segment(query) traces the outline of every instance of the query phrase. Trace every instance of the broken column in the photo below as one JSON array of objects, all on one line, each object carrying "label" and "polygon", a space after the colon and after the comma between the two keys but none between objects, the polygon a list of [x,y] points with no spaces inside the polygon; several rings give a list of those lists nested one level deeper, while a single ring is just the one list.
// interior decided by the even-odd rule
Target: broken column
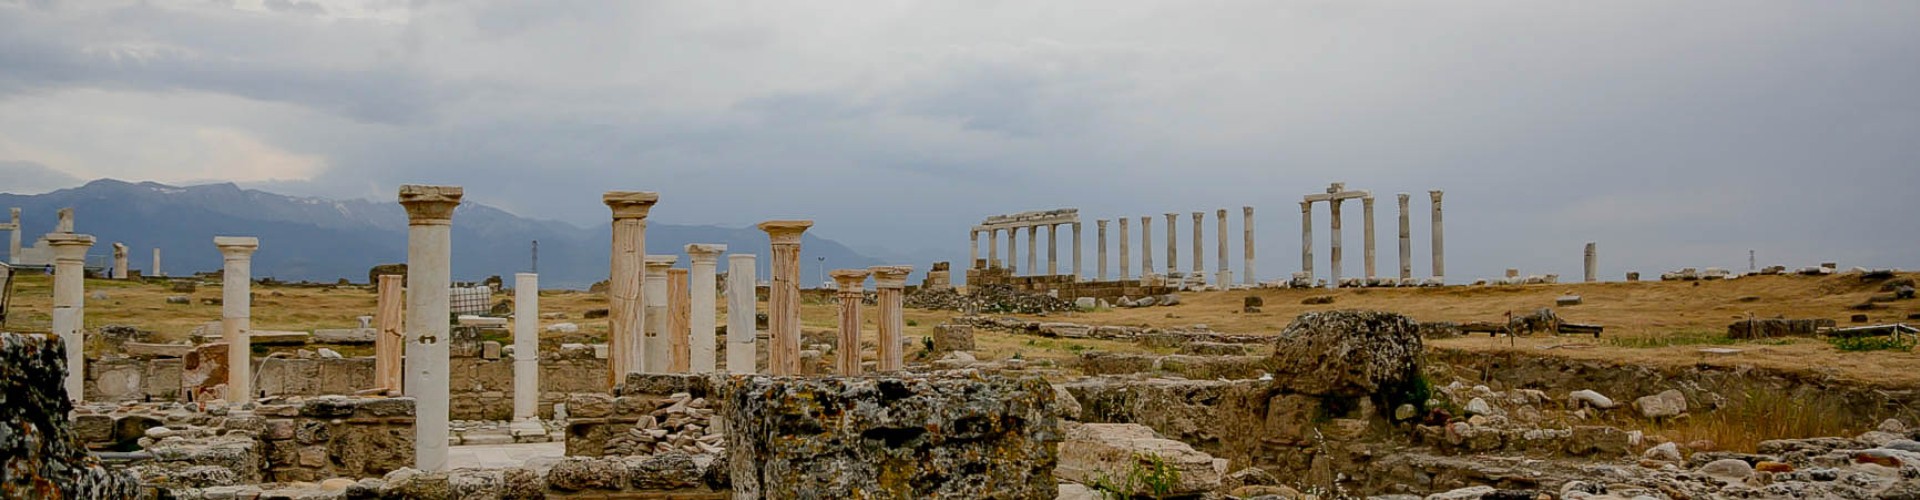
[{"label": "broken column", "polygon": [[677,262],[677,255],[648,255],[644,257],[645,275],[643,287],[643,305],[646,315],[641,346],[640,370],[644,373],[668,373],[671,360],[668,329],[670,320],[669,314],[669,287],[667,271]]},{"label": "broken column", "polygon": [[129,260],[127,253],[128,247],[121,242],[116,242],[111,245],[113,250],[113,268],[111,274],[111,279],[120,280],[126,280],[129,276],[127,269]]},{"label": "broken column", "polygon": [[156,277],[165,276],[161,267],[161,248],[155,247],[152,251],[152,265],[151,274]]},{"label": "broken column", "polygon": [[1255,253],[1255,237],[1254,208],[1250,206],[1243,206],[1243,251],[1242,282],[1247,285],[1253,285],[1258,284],[1254,269]]},{"label": "broken column", "polygon": [[1300,202],[1302,221],[1302,243],[1301,247],[1302,271],[1306,279],[1310,281],[1313,279],[1314,271],[1312,227],[1311,208],[1312,204],[1309,200]]},{"label": "broken column", "polygon": [[255,399],[251,389],[250,308],[251,297],[250,286],[251,255],[258,249],[258,239],[253,237],[230,237],[223,236],[212,239],[223,255],[222,314],[223,338],[227,345],[227,371],[228,375],[226,399],[229,403],[239,404]]},{"label": "broken column", "polygon": [[609,329],[607,339],[609,368],[608,377],[609,386],[620,384],[628,373],[644,373],[643,335],[646,313],[643,303],[646,218],[658,198],[655,192],[610,191],[603,194],[603,201],[610,209],[613,217],[610,274],[607,290]]},{"label": "broken column", "polygon": [[1433,264],[1433,277],[1438,280],[1444,280],[1443,239],[1442,210],[1442,200],[1443,192],[1439,190],[1429,190],[1431,201],[1432,231],[1431,247]]},{"label": "broken column", "polygon": [[689,326],[691,331],[690,346],[691,359],[690,368],[693,373],[716,373],[717,352],[715,319],[717,314],[717,257],[728,249],[726,245],[712,244],[688,244],[685,249],[691,260],[689,307],[690,311]]},{"label": "broken column", "polygon": [[1216,212],[1217,228],[1216,242],[1217,246],[1216,282],[1223,290],[1232,284],[1232,276],[1229,267],[1228,228],[1227,209],[1218,209]]},{"label": "broken column", "polygon": [[888,372],[904,369],[904,310],[903,303],[905,282],[912,270],[912,266],[876,266],[869,269],[875,280],[877,313],[877,371]]},{"label": "broken column", "polygon": [[54,233],[74,233],[74,209],[70,207],[57,209],[58,221]]},{"label": "broken column", "polygon": [[760,223],[757,227],[769,234],[772,253],[768,318],[770,334],[768,373],[775,375],[800,375],[799,353],[801,341],[800,326],[800,297],[799,268],[800,244],[803,232],[813,225],[812,220],[777,220]]},{"label": "broken column", "polygon": [[1368,195],[1362,198],[1363,208],[1363,259],[1364,277],[1369,281],[1377,277],[1376,270],[1376,239],[1374,225],[1374,196]]},{"label": "broken column", "polygon": [[727,278],[728,318],[727,323],[727,368],[729,373],[743,374],[756,372],[756,306],[757,271],[756,256],[752,254],[730,254]]},{"label": "broken column", "polygon": [[1179,237],[1177,229],[1177,213],[1164,213],[1167,221],[1166,236],[1167,249],[1166,258],[1166,274],[1170,277],[1179,270],[1177,262],[1177,255]]},{"label": "broken column", "polygon": [[839,269],[831,272],[830,276],[836,283],[839,316],[837,342],[835,352],[835,372],[841,375],[857,375],[861,373],[859,333],[861,324],[861,305],[864,295],[863,285],[870,272],[866,269]]},{"label": "broken column", "polygon": [[538,274],[516,272],[514,285],[513,342],[514,347],[513,360],[514,391],[512,421],[509,427],[510,434],[514,436],[538,436],[546,433],[544,426],[539,422],[537,410],[540,391],[538,370],[539,356],[538,340],[539,330]]},{"label": "broken column", "polygon": [[1205,212],[1192,212],[1193,224],[1192,236],[1193,256],[1190,278],[1196,280],[1204,280],[1204,254],[1203,231]]},{"label": "broken column", "polygon": [[84,359],[84,271],[86,253],[95,241],[92,236],[67,233],[56,233],[45,236],[54,253],[54,271],[52,333],[63,341],[68,369],[64,379],[64,385],[70,400],[77,402],[83,399],[85,366]]},{"label": "broken column", "polygon": [[1123,281],[1130,279],[1130,260],[1128,227],[1130,218],[1124,217],[1117,218],[1118,230],[1117,238],[1118,242],[1118,278]]},{"label": "broken column", "polygon": [[1398,193],[1397,197],[1399,212],[1399,278],[1404,281],[1412,278],[1411,264],[1411,254],[1409,208],[1410,195],[1406,193]]},{"label": "broken column", "polygon": [[968,268],[979,268],[979,230],[969,230],[969,259],[967,263]]},{"label": "broken column", "polygon": [[1585,244],[1584,259],[1584,269],[1585,273],[1584,278],[1585,282],[1593,282],[1597,281],[1597,251],[1595,242],[1589,242]]},{"label": "broken column", "polygon": [[998,236],[1000,229],[987,229],[989,241],[988,246],[989,255],[987,265],[988,268],[997,268],[1002,266],[999,256]]},{"label": "broken column", "polygon": [[409,215],[406,322],[407,328],[405,386],[417,403],[414,440],[416,469],[431,472],[445,470],[449,431],[450,371],[449,351],[451,219],[463,195],[463,189],[455,186],[402,185],[399,191],[399,200]]},{"label": "broken column", "polygon": [[1140,218],[1141,222],[1142,260],[1141,279],[1146,279],[1153,274],[1154,266],[1152,255],[1152,241],[1151,243],[1152,230],[1151,226],[1152,220],[1152,216],[1144,216]]},{"label": "broken column", "polygon": [[667,373],[683,374],[691,372],[692,354],[690,320],[690,307],[689,273],[687,269],[674,268],[666,270],[668,314],[667,328],[665,334],[668,351]]},{"label": "broken column", "polygon": [[378,279],[375,348],[375,374],[374,387],[386,394],[398,394],[403,388],[402,355],[405,343],[403,308],[404,294],[404,277],[399,275],[380,275]]}]

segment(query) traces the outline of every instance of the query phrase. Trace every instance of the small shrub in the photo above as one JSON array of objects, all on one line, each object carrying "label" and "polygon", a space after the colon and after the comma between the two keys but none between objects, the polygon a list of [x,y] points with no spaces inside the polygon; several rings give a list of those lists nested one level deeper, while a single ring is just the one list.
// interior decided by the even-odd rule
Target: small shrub
[{"label": "small shrub", "polygon": [[905,319],[905,326],[912,327],[917,327],[918,325],[917,321],[912,319]]},{"label": "small shrub", "polygon": [[1910,351],[1915,347],[1916,341],[1912,338],[1905,338],[1897,336],[1888,336],[1884,337],[1859,337],[1847,338],[1839,337],[1827,339],[1829,343],[1839,350],[1845,352],[1861,352],[1887,350]]}]

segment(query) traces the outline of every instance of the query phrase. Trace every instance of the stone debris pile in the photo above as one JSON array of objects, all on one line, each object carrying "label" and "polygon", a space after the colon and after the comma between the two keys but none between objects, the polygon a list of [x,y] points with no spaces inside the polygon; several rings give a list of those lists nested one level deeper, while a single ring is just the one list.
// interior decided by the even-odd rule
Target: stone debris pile
[{"label": "stone debris pile", "polygon": [[627,431],[611,438],[606,443],[605,454],[611,456],[645,456],[676,452],[711,455],[724,453],[725,436],[713,427],[714,411],[706,398],[695,398],[690,393],[681,392],[655,402],[656,409],[644,415]]},{"label": "stone debris pile", "polygon": [[1009,314],[1038,314],[1077,310],[1073,302],[1048,295],[1025,293],[1007,285],[984,285],[971,289],[969,294],[962,295],[953,289],[922,289],[904,297],[904,306],[920,309]]},{"label": "stone debris pile", "polygon": [[62,382],[66,373],[66,350],[61,340],[44,336],[0,333],[0,496],[11,498],[135,498],[140,486],[127,472],[107,469],[83,449],[67,416],[73,407]]}]

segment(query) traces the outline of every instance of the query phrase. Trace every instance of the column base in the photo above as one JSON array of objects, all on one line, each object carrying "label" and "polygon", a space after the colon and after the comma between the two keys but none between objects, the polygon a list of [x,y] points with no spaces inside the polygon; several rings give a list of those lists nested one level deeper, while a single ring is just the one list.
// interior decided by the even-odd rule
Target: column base
[{"label": "column base", "polygon": [[516,438],[532,436],[545,436],[548,434],[543,424],[535,418],[528,418],[512,422],[509,426],[509,434]]},{"label": "column base", "polygon": [[1218,286],[1224,289],[1230,286],[1234,283],[1233,274],[1231,271],[1220,271],[1216,273],[1216,282]]}]

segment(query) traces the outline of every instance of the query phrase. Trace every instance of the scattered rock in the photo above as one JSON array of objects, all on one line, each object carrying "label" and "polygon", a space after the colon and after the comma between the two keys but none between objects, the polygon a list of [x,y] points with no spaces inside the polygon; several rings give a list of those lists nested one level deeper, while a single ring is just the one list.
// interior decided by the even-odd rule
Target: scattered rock
[{"label": "scattered rock", "polygon": [[1635,400],[1634,405],[1641,413],[1643,417],[1651,419],[1662,419],[1677,416],[1687,412],[1687,401],[1683,393],[1673,389],[1669,389],[1658,394],[1644,397]]},{"label": "scattered rock", "polygon": [[1483,399],[1477,397],[1472,399],[1465,405],[1464,410],[1468,415],[1493,415],[1492,407]]},{"label": "scattered rock", "polygon": [[1573,406],[1578,407],[1583,405],[1587,407],[1605,410],[1615,408],[1617,405],[1614,401],[1602,394],[1592,390],[1579,390],[1569,393],[1569,399]]},{"label": "scattered rock", "polygon": [[1755,468],[1744,460],[1729,458],[1712,461],[1700,467],[1697,472],[1728,482],[1738,482],[1752,476]]},{"label": "scattered rock", "polygon": [[1314,296],[1310,296],[1301,300],[1301,304],[1306,305],[1320,305],[1331,304],[1335,301],[1335,297],[1330,295],[1318,295]]},{"label": "scattered rock", "polygon": [[1676,444],[1671,442],[1667,442],[1653,447],[1643,452],[1642,457],[1648,459],[1679,463],[1684,460]]},{"label": "scattered rock", "polygon": [[317,349],[316,352],[317,357],[324,359],[342,359],[343,357],[341,354],[331,349],[322,347]]},{"label": "scattered rock", "polygon": [[1477,500],[1494,493],[1496,489],[1490,486],[1474,486],[1452,490],[1445,492],[1428,495],[1424,500]]},{"label": "scattered rock", "polygon": [[165,298],[165,303],[179,305],[191,305],[191,298],[186,296],[169,296]]},{"label": "scattered rock", "polygon": [[1053,296],[1021,292],[1008,285],[995,285],[970,286],[969,294],[963,295],[953,288],[919,289],[903,298],[904,306],[920,309],[957,311],[979,313],[1035,314],[1076,310],[1077,304]]},{"label": "scattered rock", "polygon": [[1561,307],[1573,306],[1582,304],[1582,297],[1574,294],[1562,295],[1556,299],[1556,306]]}]

